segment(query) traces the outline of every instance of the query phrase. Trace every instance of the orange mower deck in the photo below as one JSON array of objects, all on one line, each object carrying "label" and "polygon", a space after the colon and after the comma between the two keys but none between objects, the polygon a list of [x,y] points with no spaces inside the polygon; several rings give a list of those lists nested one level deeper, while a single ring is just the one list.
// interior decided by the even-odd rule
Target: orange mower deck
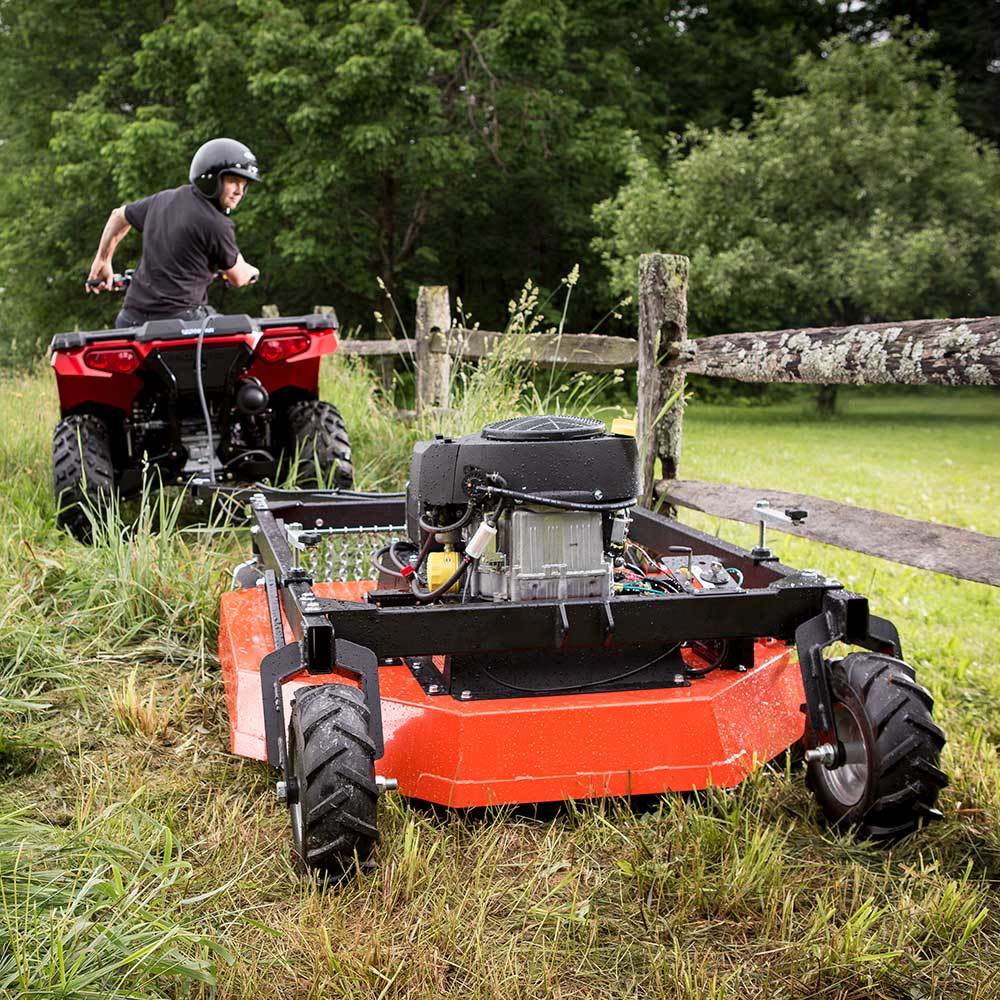
[{"label": "orange mower deck", "polygon": [[[800,707],[804,699],[800,670],[792,650],[783,641],[763,640],[756,644],[753,667],[743,673],[718,669],[689,687],[461,701],[448,694],[429,696],[404,664],[379,668],[385,754],[376,764],[376,773],[396,779],[401,794],[442,805],[465,807],[679,791],[738,784],[760,763],[774,758],[803,736],[804,722]],[[273,650],[265,592],[259,587],[222,595],[219,645],[234,754],[254,759],[266,760],[259,667],[263,658]],[[318,596],[359,602],[372,583],[317,583],[313,589]],[[331,682],[331,675],[308,675],[304,671],[284,683],[285,718],[297,687]]]}]

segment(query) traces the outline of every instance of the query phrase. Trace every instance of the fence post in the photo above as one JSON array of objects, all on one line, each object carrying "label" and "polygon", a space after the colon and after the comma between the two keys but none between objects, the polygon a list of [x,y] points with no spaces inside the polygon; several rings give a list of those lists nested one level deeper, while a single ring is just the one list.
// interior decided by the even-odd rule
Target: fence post
[{"label": "fence post", "polygon": [[431,342],[435,334],[446,333],[451,329],[450,299],[448,286],[421,286],[418,292],[415,323],[416,413],[418,418],[427,410],[437,407],[448,408],[450,404],[451,370],[452,362],[449,354],[431,352]]},{"label": "fence post", "polygon": [[654,470],[656,457],[660,457],[664,479],[676,478],[680,459],[685,380],[683,369],[662,369],[660,362],[670,346],[687,339],[687,296],[689,261],[685,256],[653,253],[640,256],[638,277],[639,321],[637,431],[640,455],[644,504],[649,505],[654,497]]}]

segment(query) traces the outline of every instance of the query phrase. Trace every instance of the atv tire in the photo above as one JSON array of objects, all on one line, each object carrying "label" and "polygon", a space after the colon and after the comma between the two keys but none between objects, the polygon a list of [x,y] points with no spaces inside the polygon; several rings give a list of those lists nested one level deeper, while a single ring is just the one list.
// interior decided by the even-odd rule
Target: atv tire
[{"label": "atv tire", "polygon": [[375,748],[368,731],[369,713],[359,689],[343,683],[300,687],[293,702],[288,737],[288,785],[287,798],[292,820],[295,864],[300,873],[339,878],[367,860],[378,841],[377,818],[378,793],[374,772]]},{"label": "atv tire", "polygon": [[[353,485],[353,468],[350,442],[342,417],[335,406],[319,400],[310,400],[293,404],[287,412],[291,436],[289,457],[298,456],[296,483],[300,488],[310,488],[329,484],[338,489],[350,489]],[[333,469],[332,484],[329,471]]]},{"label": "atv tire", "polygon": [[75,414],[62,419],[55,428],[52,445],[53,487],[57,510],[57,524],[68,531],[81,542],[91,543],[93,535],[92,517],[100,518],[114,495],[114,474],[109,430],[103,419],[91,414]]},{"label": "atv tire", "polygon": [[921,823],[941,817],[935,806],[939,791],[948,783],[938,764],[945,737],[930,717],[934,701],[928,691],[914,681],[914,670],[900,659],[877,653],[854,653],[830,664],[833,707],[839,738],[848,760],[832,770],[817,762],[808,763],[806,780],[831,826],[855,828],[859,839],[893,841],[917,829]]}]

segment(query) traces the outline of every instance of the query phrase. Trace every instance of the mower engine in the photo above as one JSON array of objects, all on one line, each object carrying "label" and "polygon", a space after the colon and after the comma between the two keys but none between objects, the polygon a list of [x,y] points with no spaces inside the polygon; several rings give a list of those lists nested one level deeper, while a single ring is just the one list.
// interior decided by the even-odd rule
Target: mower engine
[{"label": "mower engine", "polygon": [[[607,434],[601,421],[570,416],[530,416],[489,423],[480,433],[454,440],[443,438],[417,444],[413,455],[407,497],[407,524],[410,552],[401,554],[399,545],[390,551],[394,566],[388,574],[409,582],[414,595],[423,602],[461,591],[464,597],[500,601],[522,601],[576,598],[608,599],[612,592],[615,559],[623,553],[629,521],[628,508],[635,506],[639,486],[637,449],[634,438]],[[425,566],[426,592],[419,586]]]}]

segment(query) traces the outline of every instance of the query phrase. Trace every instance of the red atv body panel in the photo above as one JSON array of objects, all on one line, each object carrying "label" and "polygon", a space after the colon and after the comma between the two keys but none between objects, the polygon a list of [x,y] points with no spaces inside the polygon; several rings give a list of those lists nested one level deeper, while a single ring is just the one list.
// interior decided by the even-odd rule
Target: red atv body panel
[{"label": "red atv body panel", "polygon": [[[447,806],[466,807],[641,794],[736,786],[759,765],[779,755],[804,735],[802,679],[794,651],[784,642],[764,638],[756,643],[753,666],[744,673],[720,670],[686,687],[462,701],[448,695],[428,696],[405,665],[378,668],[385,754],[376,764],[376,773],[397,779],[401,794]],[[222,596],[219,646],[234,754],[266,760],[260,672],[261,660],[274,649],[264,588],[228,592]],[[358,602],[375,584],[366,582],[314,584],[318,596]],[[353,683],[346,675],[308,675],[304,670],[282,686],[287,720],[294,691],[304,684]]]},{"label": "red atv body panel", "polygon": [[[128,416],[144,384],[141,373],[153,351],[193,350],[195,337],[190,335],[143,340],[137,339],[136,334],[142,327],[121,331],[120,337],[107,330],[78,335],[76,346],[60,346],[58,337],[53,343],[51,363],[55,373],[62,416],[88,409],[114,410]],[[284,389],[297,389],[305,396],[318,397],[320,358],[336,351],[338,343],[334,318],[324,325],[317,325],[312,316],[274,321],[260,320],[262,328],[223,336],[205,337],[202,352],[245,343],[255,356],[243,376],[257,378],[267,392],[272,395]],[[99,370],[87,364],[86,357],[88,350],[130,349],[139,357],[139,367],[132,373],[115,373]],[[265,361],[259,354],[263,342],[291,335],[306,335],[310,340],[308,348],[299,354],[274,362]],[[75,335],[60,335],[69,339]]]}]

